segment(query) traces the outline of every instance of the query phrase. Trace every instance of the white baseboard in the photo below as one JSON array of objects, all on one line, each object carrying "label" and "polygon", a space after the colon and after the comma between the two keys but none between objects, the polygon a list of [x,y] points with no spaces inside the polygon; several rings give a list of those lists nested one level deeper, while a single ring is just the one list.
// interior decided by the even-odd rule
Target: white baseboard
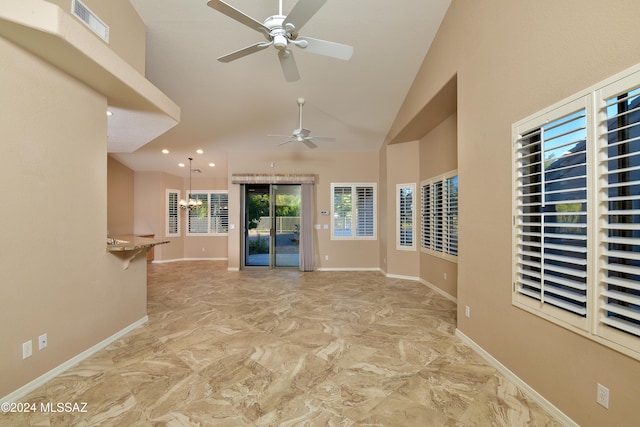
[{"label": "white baseboard", "polygon": [[378,272],[381,270],[378,268],[373,267],[371,268],[316,268],[315,272],[316,271],[366,271],[374,271]]},{"label": "white baseboard", "polygon": [[394,278],[406,280],[417,281],[444,297],[457,304],[457,298],[453,296],[431,283],[421,278],[413,276],[408,276],[393,274],[386,274],[385,272],[385,276],[390,278]]},{"label": "white baseboard", "polygon": [[486,361],[495,368],[509,380],[515,384],[519,389],[556,419],[560,423],[564,426],[571,427],[580,427],[570,418],[515,374],[481,347],[459,330],[456,328],[455,335],[468,345]]},{"label": "white baseboard", "polygon": [[414,276],[400,275],[391,273],[387,273],[385,277],[392,278],[406,280],[415,281],[419,281],[419,278]]},{"label": "white baseboard", "polygon": [[428,287],[437,293],[453,302],[457,304],[457,298],[450,294],[433,284],[423,279],[419,279],[420,283]]},{"label": "white baseboard", "polygon": [[148,316],[146,316],[133,323],[109,337],[70,359],[28,383],[11,393],[1,398],[0,402],[15,402],[38,388],[57,376],[106,347],[113,342],[135,329],[148,322]]},{"label": "white baseboard", "polygon": [[228,261],[228,258],[177,258],[179,259],[158,260],[154,260],[151,262],[155,264],[168,263],[176,262],[189,261]]}]

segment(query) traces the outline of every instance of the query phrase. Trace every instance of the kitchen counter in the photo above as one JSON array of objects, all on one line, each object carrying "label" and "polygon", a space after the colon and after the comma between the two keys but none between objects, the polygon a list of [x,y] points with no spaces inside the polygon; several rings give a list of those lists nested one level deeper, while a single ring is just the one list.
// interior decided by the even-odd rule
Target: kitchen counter
[{"label": "kitchen counter", "polygon": [[107,251],[111,252],[132,251],[146,248],[150,248],[156,245],[171,243],[167,240],[155,239],[131,235],[129,236],[121,236],[115,237],[117,243],[111,244],[108,243],[109,239],[107,239]]},{"label": "kitchen counter", "polygon": [[115,243],[109,243],[112,238],[107,238],[106,243],[106,251],[123,258],[123,269],[127,269],[129,266],[131,261],[139,254],[152,248],[157,245],[170,243],[169,240],[156,239],[131,235],[115,237]]}]

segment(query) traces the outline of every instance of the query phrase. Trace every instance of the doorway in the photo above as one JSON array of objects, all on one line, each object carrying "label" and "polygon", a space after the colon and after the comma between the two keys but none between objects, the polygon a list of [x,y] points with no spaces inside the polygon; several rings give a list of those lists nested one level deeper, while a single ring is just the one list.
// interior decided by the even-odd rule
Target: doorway
[{"label": "doorway", "polygon": [[245,184],[243,194],[244,201],[243,228],[243,267],[279,267],[298,268],[300,264],[300,252],[299,247],[300,235],[301,189],[300,184]]}]

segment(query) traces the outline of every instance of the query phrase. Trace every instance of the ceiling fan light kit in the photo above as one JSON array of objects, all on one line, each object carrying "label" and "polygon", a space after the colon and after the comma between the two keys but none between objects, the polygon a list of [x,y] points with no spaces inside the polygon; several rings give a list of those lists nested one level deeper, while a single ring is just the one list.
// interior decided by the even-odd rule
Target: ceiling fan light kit
[{"label": "ceiling fan light kit", "polygon": [[219,57],[218,61],[226,63],[259,51],[273,45],[279,51],[278,55],[285,80],[291,82],[299,79],[299,75],[292,51],[287,47],[291,44],[314,53],[348,61],[353,53],[353,47],[339,43],[299,36],[299,31],[308,21],[328,0],[299,0],[288,15],[282,15],[282,0],[279,0],[279,13],[271,16],[261,22],[245,14],[222,0],[210,0],[207,5],[246,26],[263,34],[267,41],[254,44]]}]

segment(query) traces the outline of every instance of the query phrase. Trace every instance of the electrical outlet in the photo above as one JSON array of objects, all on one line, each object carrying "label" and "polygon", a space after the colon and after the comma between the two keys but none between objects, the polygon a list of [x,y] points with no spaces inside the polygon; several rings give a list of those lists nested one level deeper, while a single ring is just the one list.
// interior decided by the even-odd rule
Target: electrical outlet
[{"label": "electrical outlet", "polygon": [[470,318],[470,308],[469,306],[465,306],[465,316],[468,318]]},{"label": "electrical outlet", "polygon": [[327,260],[329,260],[329,256],[327,255],[325,255],[325,260],[329,261]]},{"label": "electrical outlet", "polygon": [[40,335],[38,339],[38,349],[41,350],[47,347],[48,343],[48,340],[46,332],[45,334]]},{"label": "electrical outlet", "polygon": [[604,407],[608,409],[609,407],[609,389],[606,387],[598,383],[597,386],[597,403]]},{"label": "electrical outlet", "polygon": [[25,359],[32,356],[32,341],[30,340],[28,341],[23,343],[22,346],[23,359]]}]

